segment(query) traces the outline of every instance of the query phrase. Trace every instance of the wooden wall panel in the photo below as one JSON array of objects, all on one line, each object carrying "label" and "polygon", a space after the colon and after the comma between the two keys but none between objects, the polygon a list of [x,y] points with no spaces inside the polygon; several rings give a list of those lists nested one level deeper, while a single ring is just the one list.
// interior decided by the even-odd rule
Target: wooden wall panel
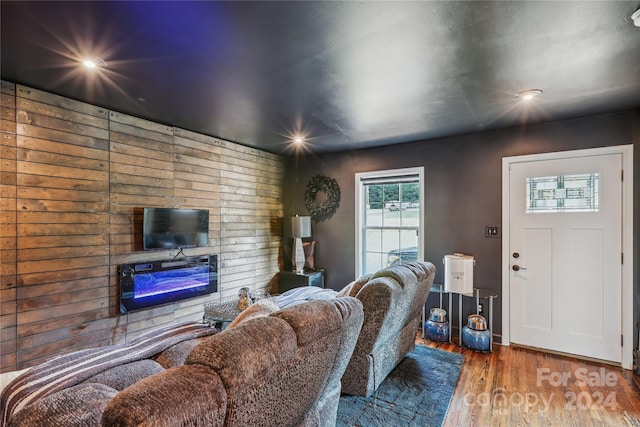
[{"label": "wooden wall panel", "polygon": [[[25,87],[2,82],[0,178],[0,372],[26,367],[57,354],[76,349],[122,342],[159,326],[187,320],[201,320],[205,302],[233,295],[243,286],[275,292],[271,282],[279,269],[283,161],[281,157],[204,135],[140,119]],[[172,258],[176,251],[142,251],[142,211],[143,207],[176,207],[208,209],[210,214],[210,247],[184,249],[184,255],[218,254],[220,292],[125,314],[120,313],[118,268],[121,263]]]},{"label": "wooden wall panel", "polygon": [[[111,226],[110,243],[111,255],[115,262],[111,266],[135,260],[127,256],[132,253],[142,251],[142,208],[148,206],[173,206],[173,130],[170,126],[161,125],[122,114],[110,112],[110,149],[111,153],[110,166],[110,222]],[[112,296],[112,308],[116,305],[117,294]]]},{"label": "wooden wall panel", "polygon": [[17,369],[16,349],[17,345],[17,283],[16,206],[17,177],[16,168],[16,108],[15,85],[7,82],[1,82],[0,87],[0,192],[0,372],[13,370]]},{"label": "wooden wall panel", "polygon": [[279,261],[281,236],[279,224],[283,213],[281,200],[282,174],[283,169],[278,156],[234,144],[228,144],[222,148],[221,166],[221,254],[220,273],[223,280],[222,297],[235,295],[240,287],[248,286],[252,289],[263,288],[270,292],[276,292],[278,286],[273,282],[281,266]]},{"label": "wooden wall panel", "polygon": [[[17,85],[16,106],[17,150],[16,154],[17,176],[17,273],[18,277],[17,326],[18,341],[16,351],[18,368],[29,366],[37,361],[55,354],[94,344],[108,343],[110,339],[109,329],[100,327],[108,312],[108,282],[109,248],[105,243],[109,224],[105,204],[109,197],[108,112],[103,109]],[[52,326],[51,319],[55,319],[66,326]],[[78,323],[79,316],[83,314],[84,322]]]},{"label": "wooden wall panel", "polygon": [[[209,211],[209,248],[192,248],[185,251],[188,255],[211,254],[220,254],[220,150],[227,142],[215,138],[174,127],[174,192],[176,207],[181,207],[197,209],[205,209]],[[180,321],[193,320],[198,320],[202,318],[203,306],[205,302],[219,297],[220,293],[213,295],[182,301],[176,305],[175,318]]]},{"label": "wooden wall panel", "polygon": [[[150,259],[160,259],[168,256],[159,252],[143,253],[142,236],[143,207],[170,207],[174,206],[173,187],[173,128],[111,111],[110,116],[110,149],[111,153],[110,166],[110,252],[111,256],[110,293],[110,311],[112,316],[120,316],[118,268],[120,264]],[[126,315],[124,325],[119,320],[113,322],[124,326],[116,337],[116,341],[122,341],[128,338],[127,333],[131,331],[143,332],[145,328],[136,324],[135,317]],[[145,317],[149,317],[149,327],[170,323],[170,319],[160,318],[149,310]]]}]

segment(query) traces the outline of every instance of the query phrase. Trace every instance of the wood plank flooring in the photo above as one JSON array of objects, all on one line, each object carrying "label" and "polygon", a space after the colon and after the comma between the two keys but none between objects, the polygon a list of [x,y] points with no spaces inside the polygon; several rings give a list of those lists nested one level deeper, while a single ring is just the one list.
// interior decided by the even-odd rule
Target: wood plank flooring
[{"label": "wood plank flooring", "polygon": [[578,427],[595,426],[640,426],[640,378],[630,371],[618,367],[525,349],[495,345],[493,354],[485,354],[462,348],[453,343],[434,343],[418,335],[416,343],[466,355],[465,362],[443,426],[574,426]]}]

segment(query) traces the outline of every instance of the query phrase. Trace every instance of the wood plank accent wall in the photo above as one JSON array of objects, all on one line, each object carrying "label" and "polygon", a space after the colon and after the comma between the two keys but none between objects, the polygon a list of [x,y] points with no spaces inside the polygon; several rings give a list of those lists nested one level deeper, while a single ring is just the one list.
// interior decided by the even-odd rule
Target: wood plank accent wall
[{"label": "wood plank accent wall", "polygon": [[[272,219],[282,217],[273,215],[281,206],[281,184],[283,177],[283,169],[275,158],[261,151],[232,144],[226,144],[222,150],[222,157],[230,160],[221,164],[220,178],[221,182],[221,252],[225,254],[222,272],[226,286],[222,289],[224,297],[235,293],[235,289],[245,286],[253,288],[255,283],[266,283],[274,278],[273,260],[280,257],[280,243],[274,236],[282,235],[278,224],[273,223]],[[249,265],[244,261],[248,256],[255,261]]]},{"label": "wood plank accent wall", "polygon": [[17,305],[16,292],[17,288],[16,261],[16,232],[16,185],[17,181],[16,166],[16,121],[15,98],[15,85],[7,82],[1,82],[0,89],[1,126],[0,131],[0,326],[0,371],[10,371],[16,369],[17,317]]},{"label": "wood plank accent wall", "polygon": [[62,351],[109,343],[110,335],[108,328],[108,277],[109,255],[108,241],[109,154],[108,111],[21,86],[17,86],[16,97],[17,139],[17,268],[18,279],[17,300],[17,346],[18,368],[26,361],[36,362]]},{"label": "wood plank accent wall", "polygon": [[[0,183],[1,250],[0,267],[0,372],[27,367],[53,355],[72,350],[121,342],[149,329],[176,322],[201,319],[204,302],[235,295],[242,286],[274,292],[273,280],[280,268],[283,161],[282,157],[193,132],[152,122],[7,82],[2,82],[2,133]],[[185,249],[186,255],[218,254],[219,260],[219,293],[125,314],[120,313],[118,268],[121,263],[172,258],[176,251],[143,252],[141,235],[143,206],[209,209],[210,215],[210,240],[208,248]]]}]

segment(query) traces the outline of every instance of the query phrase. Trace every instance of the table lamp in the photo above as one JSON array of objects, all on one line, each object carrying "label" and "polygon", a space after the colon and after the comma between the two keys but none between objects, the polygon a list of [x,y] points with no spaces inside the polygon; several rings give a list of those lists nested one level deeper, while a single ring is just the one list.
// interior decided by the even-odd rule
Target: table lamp
[{"label": "table lamp", "polygon": [[290,217],[288,220],[289,224],[289,237],[294,238],[294,243],[292,253],[292,261],[293,271],[301,275],[304,271],[305,261],[305,257],[302,242],[302,238],[311,237],[311,218],[308,216],[300,216],[296,215],[295,217]]}]

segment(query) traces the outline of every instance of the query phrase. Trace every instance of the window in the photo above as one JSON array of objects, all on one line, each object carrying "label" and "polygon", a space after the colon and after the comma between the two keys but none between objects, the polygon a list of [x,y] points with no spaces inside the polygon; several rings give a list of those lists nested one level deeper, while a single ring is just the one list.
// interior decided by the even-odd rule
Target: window
[{"label": "window", "polygon": [[424,243],[423,232],[424,217],[423,212],[423,168],[404,169],[362,173],[356,174],[356,227],[357,231],[356,242],[356,276],[374,272],[384,267],[409,261],[422,260]]}]

